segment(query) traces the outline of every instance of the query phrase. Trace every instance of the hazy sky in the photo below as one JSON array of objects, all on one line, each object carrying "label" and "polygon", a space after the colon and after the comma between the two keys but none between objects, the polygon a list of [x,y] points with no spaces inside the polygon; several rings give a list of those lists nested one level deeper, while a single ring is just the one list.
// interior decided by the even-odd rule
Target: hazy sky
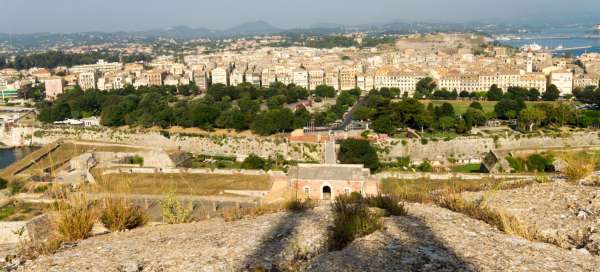
[{"label": "hazy sky", "polygon": [[0,0],[0,32],[20,33],[41,32],[113,31],[122,30],[141,30],[181,25],[219,29],[227,28],[248,21],[264,20],[276,26],[285,28],[310,26],[319,23],[336,23],[347,24],[382,23],[397,20],[442,21],[459,22],[490,19],[497,20],[509,20],[527,18],[538,20],[576,20],[583,17],[588,19],[592,18],[600,20],[600,0],[209,0]]}]

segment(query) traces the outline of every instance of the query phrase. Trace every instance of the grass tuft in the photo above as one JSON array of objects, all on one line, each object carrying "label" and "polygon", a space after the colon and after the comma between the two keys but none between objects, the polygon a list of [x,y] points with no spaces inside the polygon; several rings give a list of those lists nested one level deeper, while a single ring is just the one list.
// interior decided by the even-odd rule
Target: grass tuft
[{"label": "grass tuft", "polygon": [[97,213],[94,207],[94,203],[88,199],[84,194],[73,194],[66,201],[57,204],[58,211],[57,228],[58,233],[63,241],[68,242],[73,242],[88,238],[91,234],[93,226],[97,219]]},{"label": "grass tuft", "polygon": [[110,231],[119,231],[128,230],[143,226],[148,222],[149,218],[141,207],[129,203],[125,198],[105,198],[102,202],[102,206],[100,214],[100,220]]}]

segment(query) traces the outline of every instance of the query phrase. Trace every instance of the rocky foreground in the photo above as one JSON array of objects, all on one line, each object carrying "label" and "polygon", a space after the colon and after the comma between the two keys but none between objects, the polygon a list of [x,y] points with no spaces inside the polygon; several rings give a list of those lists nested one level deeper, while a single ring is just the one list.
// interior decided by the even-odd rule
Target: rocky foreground
[{"label": "rocky foreground", "polygon": [[566,250],[550,244],[532,242],[506,234],[480,221],[472,219],[464,215],[431,205],[410,204],[408,216],[385,218],[383,230],[356,240],[342,251],[327,252],[327,226],[333,221],[329,207],[320,207],[305,213],[278,213],[251,219],[229,222],[216,219],[190,224],[157,226],[99,236],[83,241],[73,248],[62,251],[52,256],[45,256],[19,267],[18,271],[253,271],[257,270],[288,271],[599,271],[600,259],[583,250]]},{"label": "rocky foreground", "polygon": [[474,193],[464,193],[465,198],[474,201],[483,201],[486,206],[506,212],[537,231],[540,237],[545,241],[549,241],[566,249],[584,249],[595,255],[600,255],[600,187],[577,185],[564,182],[554,182],[545,184],[535,184],[522,188],[491,193],[480,192]]}]

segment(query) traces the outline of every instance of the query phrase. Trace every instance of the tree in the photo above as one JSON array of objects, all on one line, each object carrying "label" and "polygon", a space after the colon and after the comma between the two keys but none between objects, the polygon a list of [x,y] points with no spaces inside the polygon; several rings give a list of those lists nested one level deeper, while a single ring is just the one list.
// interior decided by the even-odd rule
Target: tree
[{"label": "tree", "polygon": [[542,99],[545,101],[556,101],[560,96],[560,92],[555,84],[551,84],[547,89],[542,96]]},{"label": "tree", "polygon": [[393,134],[395,131],[397,127],[393,123],[390,117],[388,116],[380,116],[372,122],[371,127],[374,131],[380,133]]},{"label": "tree", "polygon": [[481,110],[474,108],[470,108],[464,113],[463,118],[468,125],[473,126],[482,126],[486,124],[487,120],[485,113]]},{"label": "tree", "polygon": [[538,101],[540,98],[540,94],[539,90],[535,88],[532,88],[528,90],[528,100],[531,101]]},{"label": "tree", "polygon": [[241,168],[246,169],[253,169],[257,170],[261,169],[266,170],[265,168],[266,164],[266,161],[260,157],[254,154],[250,154],[242,163]]},{"label": "tree", "polygon": [[533,131],[533,127],[542,123],[546,117],[546,113],[544,111],[534,107],[529,107],[527,108],[522,110],[519,115],[519,126],[523,128],[528,128],[529,132]]},{"label": "tree", "polygon": [[467,98],[471,97],[471,94],[469,92],[465,91],[462,91],[459,93],[459,97],[462,98]]},{"label": "tree", "polygon": [[416,85],[416,89],[415,96],[420,96],[415,98],[418,98],[427,97],[431,96],[431,93],[436,89],[437,85],[433,79],[429,77],[427,77],[418,81]]},{"label": "tree", "polygon": [[444,102],[441,106],[437,107],[435,107],[434,112],[437,118],[438,117],[439,118],[447,116],[452,117],[455,115],[454,107],[449,103],[448,102]]},{"label": "tree", "polygon": [[503,92],[501,88],[497,88],[499,87],[495,84],[493,84],[487,93],[487,99],[490,101],[497,101],[501,100],[503,96]]},{"label": "tree", "polygon": [[480,102],[475,101],[473,102],[469,105],[469,108],[471,108],[483,111],[483,107]]},{"label": "tree", "polygon": [[379,161],[377,153],[375,148],[366,140],[348,139],[340,142],[340,149],[338,155],[338,159],[341,163],[346,164],[363,164],[373,172],[379,170]]},{"label": "tree", "polygon": [[336,93],[335,89],[333,87],[325,85],[320,85],[316,87],[314,92],[317,97],[335,97]]},{"label": "tree", "polygon": [[494,112],[495,112],[497,117],[503,119],[512,119],[518,116],[519,112],[526,107],[524,101],[520,99],[515,100],[511,99],[502,99],[496,104],[494,108]]},{"label": "tree", "polygon": [[354,120],[358,120],[363,121],[370,119],[373,113],[373,110],[365,106],[360,106],[353,112],[352,117]]},{"label": "tree", "polygon": [[438,123],[439,128],[443,130],[444,131],[455,126],[456,122],[455,118],[449,116],[446,116],[439,118]]}]

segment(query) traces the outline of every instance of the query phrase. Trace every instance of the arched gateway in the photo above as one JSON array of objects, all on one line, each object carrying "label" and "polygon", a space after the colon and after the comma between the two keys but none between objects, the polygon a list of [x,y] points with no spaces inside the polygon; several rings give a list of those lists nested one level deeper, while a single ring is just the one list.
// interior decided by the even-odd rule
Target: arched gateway
[{"label": "arched gateway", "polygon": [[323,200],[331,200],[341,194],[356,192],[363,194],[377,194],[377,181],[370,179],[370,171],[362,165],[324,164],[300,164],[290,168],[288,172],[288,182],[289,188],[297,192],[299,197]]}]

